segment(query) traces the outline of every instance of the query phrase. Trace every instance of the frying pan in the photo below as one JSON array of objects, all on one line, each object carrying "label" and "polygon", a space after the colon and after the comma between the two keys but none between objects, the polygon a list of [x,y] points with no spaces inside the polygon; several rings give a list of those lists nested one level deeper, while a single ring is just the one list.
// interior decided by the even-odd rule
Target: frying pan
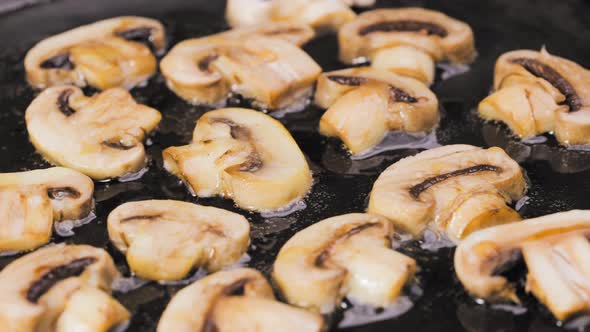
[{"label": "frying pan", "polygon": [[[522,165],[530,181],[528,199],[517,207],[524,217],[532,217],[572,209],[590,209],[590,151],[575,151],[559,147],[551,136],[543,143],[529,144],[514,140],[503,125],[481,122],[473,111],[476,105],[490,90],[495,59],[505,51],[521,48],[539,49],[543,44],[551,52],[590,67],[590,3],[580,0],[506,0],[484,1],[462,0],[379,1],[378,7],[420,6],[438,10],[469,23],[474,30],[479,56],[467,72],[442,80],[442,68],[432,88],[440,99],[442,119],[435,136],[440,145],[463,143],[486,147],[496,145],[503,147]],[[105,225],[108,213],[122,202],[147,199],[175,199],[224,208],[244,214],[251,221],[252,229],[248,260],[242,264],[261,270],[268,278],[277,252],[287,239],[310,224],[331,216],[364,210],[373,182],[386,167],[404,157],[418,153],[420,149],[404,149],[385,152],[363,160],[351,160],[337,140],[324,138],[316,131],[322,111],[311,105],[301,112],[284,115],[280,120],[289,130],[306,155],[314,173],[315,185],[305,201],[306,207],[286,216],[263,216],[237,209],[231,201],[218,198],[203,199],[192,197],[179,181],[163,169],[161,155],[162,148],[189,143],[196,119],[210,108],[188,105],[167,89],[161,75],[157,75],[144,87],[135,88],[132,92],[137,101],[156,108],[164,114],[162,122],[147,148],[150,157],[149,170],[140,180],[125,182],[113,181],[96,184],[96,220],[75,230],[72,237],[53,236],[52,242],[82,243],[106,248],[114,258],[119,269],[128,277],[129,270],[122,255],[109,243]],[[122,15],[139,15],[157,18],[166,24],[171,46],[186,38],[203,36],[227,29],[223,16],[224,2],[212,0],[124,0],[63,0],[59,1],[25,1],[29,6],[0,15],[0,172],[7,172],[49,167],[28,141],[24,121],[24,111],[36,94],[25,82],[22,62],[26,52],[35,42],[56,33],[101,19]],[[557,331],[563,330],[547,310],[520,288],[521,306],[478,304],[463,289],[454,275],[452,260],[454,248],[442,248],[436,251],[425,249],[424,240],[400,242],[400,251],[416,259],[421,268],[410,297],[414,306],[397,318],[383,312],[354,308],[356,324],[381,316],[381,321],[340,328],[343,311],[332,317],[333,331]],[[173,295],[185,285],[149,282],[126,292],[115,292],[115,297],[134,314],[127,331],[154,331],[161,313]],[[334,35],[324,35],[304,47],[325,71],[343,68],[337,59],[337,44]],[[511,277],[522,286],[525,268],[521,267]],[[19,256],[0,257],[1,268]],[[243,105],[242,99],[233,98],[231,105]]]}]

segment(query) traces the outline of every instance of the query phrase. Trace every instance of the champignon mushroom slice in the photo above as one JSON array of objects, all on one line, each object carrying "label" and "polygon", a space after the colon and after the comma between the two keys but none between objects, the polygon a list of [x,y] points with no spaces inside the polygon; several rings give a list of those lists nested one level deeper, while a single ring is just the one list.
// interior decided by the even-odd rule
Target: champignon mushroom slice
[{"label": "champignon mushroom slice", "polygon": [[[68,245],[60,244],[43,248],[19,258],[8,265],[0,272],[0,321],[6,331],[81,331],[81,329],[59,329],[60,324],[72,327],[87,326],[89,331],[106,331],[129,316],[124,307],[113,307],[111,302],[88,289],[102,292],[105,296],[110,293],[112,281],[120,276],[112,259],[105,250],[85,245]],[[112,311],[93,322],[84,317],[73,317],[76,305],[82,301],[86,309],[94,312],[95,318],[107,302]]]},{"label": "champignon mushroom slice", "polygon": [[528,269],[527,282],[527,290],[531,292],[550,309],[557,319],[563,320],[578,312],[589,310],[590,284],[590,245],[587,238],[590,234],[590,211],[580,210],[572,210],[527,220],[517,223],[497,226],[476,232],[466,238],[457,248],[454,261],[457,276],[467,290],[476,297],[492,300],[518,300],[514,292],[514,286],[508,283],[506,278],[496,273],[502,266],[518,257],[521,251]]},{"label": "champignon mushroom slice", "polygon": [[391,249],[391,241],[394,231],[391,223],[380,216],[356,213],[329,218],[319,222],[297,233],[281,249],[273,266],[273,277],[285,297],[289,303],[324,313],[333,312],[344,296],[353,301],[382,307],[392,303],[399,295],[403,287],[415,272],[416,264],[414,260]]},{"label": "champignon mushroom slice", "polygon": [[353,154],[359,154],[378,144],[390,130],[401,130],[412,133],[428,131],[432,130],[438,122],[438,101],[435,95],[422,83],[414,79],[399,76],[389,72],[378,70],[368,67],[360,67],[324,73],[319,77],[314,101],[320,106],[328,109],[320,119],[320,131],[323,135],[340,137]]},{"label": "champignon mushroom slice", "polygon": [[0,173],[0,252],[7,251],[19,251],[33,249],[47,243],[51,237],[53,222],[59,222],[65,220],[78,220],[87,216],[92,208],[92,197],[94,185],[91,179],[81,173],[65,168],[56,167],[47,169],[13,173]]},{"label": "champignon mushroom slice", "polygon": [[465,23],[449,17],[439,12],[420,8],[402,8],[398,9],[381,9],[364,12],[352,21],[344,25],[339,31],[338,36],[340,48],[340,61],[351,65],[361,59],[367,59],[372,61],[375,67],[392,71],[401,75],[406,75],[420,80],[428,84],[432,83],[434,75],[434,61],[448,60],[454,63],[469,63],[475,58],[475,51],[473,33],[470,27]]},{"label": "champignon mushroom slice", "polygon": [[35,87],[42,88],[64,84],[73,84],[81,87],[89,85],[102,90],[115,87],[131,88],[143,82],[153,75],[157,68],[156,59],[152,51],[159,53],[163,51],[165,46],[165,36],[164,29],[161,23],[152,19],[128,16],[109,19],[82,26],[45,39],[34,46],[27,54],[24,61],[29,83]]},{"label": "champignon mushroom slice", "polygon": [[373,6],[376,2],[376,0],[342,0],[345,4],[349,6],[360,7],[369,7]]},{"label": "champignon mushroom slice", "polygon": [[111,212],[108,218],[109,237],[116,247],[126,254],[127,261],[132,271],[142,278],[156,280],[177,280],[186,276],[192,268],[204,267],[210,271],[215,271],[237,262],[247,249],[249,241],[249,223],[243,216],[222,209],[207,207],[185,202],[168,200],[148,200],[122,204]]},{"label": "champignon mushroom slice", "polygon": [[225,101],[229,92],[235,92],[253,100],[262,107],[272,109],[284,108],[304,98],[310,93],[313,83],[322,70],[303,50],[283,39],[289,39],[285,36],[260,35],[262,29],[251,29],[251,35],[241,32],[228,32],[202,38],[186,40],[176,45],[161,62],[161,69],[167,80],[169,88],[182,98],[193,104],[219,104]]},{"label": "champignon mushroom slice", "polygon": [[566,59],[551,55],[543,48],[540,52],[525,50],[518,50],[505,53],[497,60],[494,75],[494,87],[496,91],[479,103],[478,111],[483,118],[505,122],[516,135],[525,138],[553,131],[559,143],[566,145],[573,145],[590,144],[590,82],[590,71],[573,62]]},{"label": "champignon mushroom slice", "polygon": [[280,122],[265,114],[253,110],[240,108],[226,108],[205,113],[197,122],[191,144],[185,146],[168,148],[163,151],[164,166],[168,171],[182,179],[191,189],[193,193],[200,197],[221,196],[233,199],[237,205],[245,209],[260,211],[276,210],[302,198],[310,189],[312,182],[311,172],[304,156],[294,140]]},{"label": "champignon mushroom slice", "polygon": [[125,90],[117,88],[108,90],[87,98],[79,88],[72,86],[60,86],[44,90],[27,108],[25,118],[30,140],[40,153],[50,162],[75,169],[97,180],[108,179],[139,171],[146,163],[145,149],[142,143],[146,135],[156,127],[162,116],[155,109],[136,103],[131,95]]},{"label": "champignon mushroom slice", "polygon": [[[347,1],[336,0],[228,0],[226,8],[226,18],[229,24],[233,27],[242,27],[265,23],[287,22],[308,25],[319,31],[330,30],[337,31],[339,27],[353,19],[357,15],[348,6]],[[356,1],[365,4],[366,0]]]},{"label": "champignon mushroom slice", "polygon": [[519,214],[505,204],[523,197],[526,190],[526,183],[519,165],[500,148],[483,149],[468,145],[450,145],[425,151],[411,157],[405,158],[393,164],[382,173],[374,184],[370,197],[368,211],[387,217],[393,223],[417,236],[421,234],[427,226],[431,226],[443,232],[453,240],[458,241],[474,230],[491,226],[520,220]]},{"label": "champignon mushroom slice", "polygon": [[262,274],[253,269],[243,268],[227,271],[217,272],[194,283],[178,292],[172,299],[161,317],[157,331],[161,332],[170,331],[193,331],[206,332],[210,331],[229,332],[239,331],[254,332],[289,331],[310,331],[318,332],[323,330],[323,320],[319,315],[275,301],[271,287]]}]

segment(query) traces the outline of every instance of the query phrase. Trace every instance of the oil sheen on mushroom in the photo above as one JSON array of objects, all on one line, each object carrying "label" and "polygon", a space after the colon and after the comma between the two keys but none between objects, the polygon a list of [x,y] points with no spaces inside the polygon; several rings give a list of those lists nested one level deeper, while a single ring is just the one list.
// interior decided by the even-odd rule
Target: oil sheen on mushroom
[{"label": "oil sheen on mushroom", "polygon": [[526,186],[524,176],[518,164],[507,155],[502,149],[495,147],[487,150],[467,145],[451,145],[424,151],[412,157],[405,158],[393,164],[382,173],[375,183],[371,192],[368,211],[386,217],[396,225],[418,236],[428,227],[433,228],[457,242],[473,231],[491,226],[520,220],[518,213],[511,208],[507,204],[520,198],[525,194]]},{"label": "oil sheen on mushroom", "polygon": [[77,220],[82,219],[89,215],[93,206],[92,197],[94,185],[91,179],[76,171],[59,167],[44,169],[14,173],[0,173],[0,252],[28,250],[36,248],[49,242],[52,232],[54,222],[60,222],[66,220]]},{"label": "oil sheen on mushroom", "polygon": [[311,187],[312,181],[311,173],[306,160],[293,138],[280,122],[265,114],[253,110],[240,108],[225,108],[205,113],[197,122],[191,144],[184,146],[167,148],[163,152],[164,166],[168,171],[182,179],[196,196],[203,197],[220,196],[233,199],[238,206],[245,209],[257,211],[271,211],[278,210],[304,197]]},{"label": "oil sheen on mushroom", "polygon": [[0,321],[5,331],[34,332],[106,331],[128,320],[131,315],[123,306],[110,296],[111,284],[119,275],[111,257],[102,249],[84,245],[71,245],[59,244],[39,249],[16,260],[6,266],[0,273]]},{"label": "oil sheen on mushroom", "polygon": [[25,119],[30,140],[40,153],[51,163],[75,169],[97,180],[110,179],[139,171],[146,165],[146,155],[142,141],[159,123],[161,116],[157,110],[137,103],[127,91],[119,88],[111,89],[87,98],[79,88],[72,86],[61,86],[47,89],[34,99],[26,111]]},{"label": "oil sheen on mushroom", "polygon": [[465,23],[438,12],[421,8],[400,8],[396,9],[380,9],[368,11],[361,14],[355,19],[343,26],[338,33],[340,56],[341,61],[348,64],[353,64],[361,60],[369,60],[374,68],[391,71],[398,74],[415,78],[426,84],[430,84],[434,81],[435,67],[435,62],[448,61],[458,64],[466,64],[472,62],[475,56],[474,38],[471,28]]},{"label": "oil sheen on mushroom", "polygon": [[303,26],[274,25],[237,29],[196,39],[185,40],[175,46],[161,62],[161,69],[169,88],[182,98],[193,104],[223,105],[231,91],[252,100],[255,105],[272,110],[286,108],[308,97],[314,82],[322,69],[303,51],[297,45],[308,40],[313,33]]},{"label": "oil sheen on mushroom", "polygon": [[478,112],[484,119],[501,121],[507,124],[514,133],[523,139],[549,132],[554,134],[559,142],[564,145],[579,145],[590,144],[590,82],[590,71],[571,61],[550,54],[543,48],[540,52],[525,50],[518,50],[505,53],[497,60],[494,75],[494,92],[479,103]]},{"label": "oil sheen on mushroom", "polygon": [[202,267],[213,272],[237,262],[246,251],[249,241],[249,223],[243,216],[219,208],[207,207],[186,202],[167,200],[149,200],[124,203],[110,213],[107,221],[109,236],[114,245],[125,254],[131,271],[141,278],[155,280],[175,280],[182,279],[193,269]]},{"label": "oil sheen on mushroom", "polygon": [[161,23],[152,19],[128,16],[108,19],[75,28],[48,38],[36,44],[27,54],[24,61],[28,80],[31,85],[37,88],[43,88],[65,84],[73,84],[81,87],[90,86],[100,90],[117,87],[121,87],[129,89],[145,81],[155,73],[157,65],[154,53],[161,53],[165,46],[165,36],[164,29]]},{"label": "oil sheen on mushroom", "polygon": [[289,303],[323,313],[330,313],[336,309],[344,297],[355,303],[372,305],[378,307],[385,307],[392,303],[400,294],[403,287],[413,275],[416,269],[416,264],[414,260],[391,249],[391,241],[394,233],[392,224],[384,218],[376,215],[353,213],[325,219],[297,233],[281,248],[273,267],[273,277],[283,295]]},{"label": "oil sheen on mushroom", "polygon": [[590,244],[587,239],[590,232],[590,210],[573,210],[526,220],[518,223],[496,226],[471,234],[457,248],[454,261],[455,270],[460,281],[472,295],[488,300],[509,300],[518,302],[514,286],[503,276],[495,273],[522,256],[527,269],[526,289],[546,305],[558,320],[564,320],[578,313],[587,312],[590,308],[587,300],[590,295],[590,259]]},{"label": "oil sheen on mushroom", "polygon": [[315,102],[319,107],[328,108],[320,120],[320,133],[327,136],[339,137],[353,154],[361,154],[381,142],[388,132],[394,130],[399,130],[411,133],[427,132],[432,130],[438,123],[438,101],[435,95],[422,83],[414,79],[400,76],[390,72],[369,67],[353,68],[324,73],[318,80],[315,97]]},{"label": "oil sheen on mushroom", "polygon": [[273,332],[277,331],[294,332],[319,332],[324,330],[324,322],[320,315],[281,303],[275,300],[272,289],[262,274],[255,270],[247,268],[242,268],[218,272],[197,281],[176,293],[165,310],[158,324],[157,332],[177,331],[222,332]]}]

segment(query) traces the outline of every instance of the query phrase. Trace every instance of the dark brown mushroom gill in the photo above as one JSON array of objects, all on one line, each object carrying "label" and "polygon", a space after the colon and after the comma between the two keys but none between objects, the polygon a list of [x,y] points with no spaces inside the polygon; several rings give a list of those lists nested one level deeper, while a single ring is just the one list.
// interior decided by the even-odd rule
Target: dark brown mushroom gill
[{"label": "dark brown mushroom gill", "polygon": [[355,226],[351,228],[340,229],[324,247],[317,255],[314,261],[314,265],[320,268],[324,268],[325,264],[329,257],[333,248],[339,243],[346,240],[355,235],[360,233],[365,230],[375,227],[379,227],[380,223],[375,222],[371,223],[366,223]]},{"label": "dark brown mushroom gill", "polygon": [[[222,118],[216,118],[212,119],[212,123],[222,123],[230,127],[230,133],[231,137],[237,140],[248,142],[252,141],[252,135],[249,129],[243,126],[238,125],[233,121],[228,119]],[[238,165],[238,169],[243,172],[255,172],[260,169],[263,165],[263,161],[260,155],[256,150],[254,146],[252,146],[252,151],[244,162]]]},{"label": "dark brown mushroom gill", "polygon": [[73,62],[71,61],[69,52],[64,52],[50,57],[42,62],[41,61],[40,67],[44,69],[61,69],[72,70],[75,66]]},{"label": "dark brown mushroom gill", "polygon": [[68,117],[72,115],[76,112],[69,104],[69,98],[73,92],[74,91],[70,89],[66,89],[61,92],[57,99],[56,104],[61,113]]},{"label": "dark brown mushroom gill", "polygon": [[412,20],[397,20],[395,21],[384,21],[368,25],[359,29],[359,35],[364,36],[376,32],[392,32],[396,31],[403,32],[416,32],[428,35],[435,35],[443,38],[448,35],[448,31],[443,27],[435,23]]},{"label": "dark brown mushroom gill", "polygon": [[571,112],[575,112],[581,109],[583,105],[581,99],[572,84],[553,68],[550,66],[540,61],[535,59],[519,57],[510,60],[510,62],[521,66],[533,75],[544,79],[561,92],[565,97],[564,103],[569,106]]},{"label": "dark brown mushroom gill", "polygon": [[40,298],[54,286],[61,281],[71,277],[76,277],[81,275],[89,265],[94,263],[98,260],[93,257],[85,257],[76,259],[66,264],[54,267],[43,274],[39,279],[32,283],[27,292],[26,296],[28,301],[32,303],[37,303]]},{"label": "dark brown mushroom gill", "polygon": [[72,198],[76,199],[80,197],[81,193],[77,190],[75,188],[69,187],[61,187],[59,188],[51,188],[47,189],[47,193],[50,199],[55,200],[62,200],[66,198]]},{"label": "dark brown mushroom gill", "polygon": [[433,186],[437,184],[445,181],[454,177],[462,176],[466,175],[470,175],[483,172],[493,172],[498,173],[502,172],[502,168],[493,165],[485,164],[482,164],[470,167],[469,167],[446,173],[441,174],[433,177],[428,178],[421,182],[415,185],[407,190],[414,199],[418,199],[421,193]]},{"label": "dark brown mushroom gill", "polygon": [[[364,77],[355,76],[337,75],[330,75],[326,77],[332,81],[342,85],[353,86],[359,86],[369,81],[369,79]],[[404,90],[395,86],[388,84],[390,91],[390,95],[393,102],[417,103],[419,99],[413,96]]]},{"label": "dark brown mushroom gill", "polygon": [[[242,278],[227,286],[221,291],[222,296],[243,296],[245,293],[245,289],[247,284],[252,281],[250,278]],[[206,315],[204,323],[201,332],[219,332],[214,319],[213,318],[213,313],[216,303],[219,298],[218,296],[211,304]]]},{"label": "dark brown mushroom gill", "polygon": [[152,53],[155,53],[156,47],[152,39],[152,33],[154,29],[150,27],[136,27],[138,28],[133,28],[117,32],[115,32],[115,35],[128,41],[137,42],[143,44],[149,48]]}]

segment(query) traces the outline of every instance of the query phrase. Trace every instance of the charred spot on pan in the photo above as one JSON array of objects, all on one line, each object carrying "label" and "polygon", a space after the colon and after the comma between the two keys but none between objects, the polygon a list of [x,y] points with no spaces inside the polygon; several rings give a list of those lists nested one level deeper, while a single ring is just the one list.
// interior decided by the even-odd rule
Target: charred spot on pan
[{"label": "charred spot on pan", "polygon": [[59,188],[50,188],[46,191],[50,199],[61,200],[67,198],[73,198],[75,199],[80,197],[81,193],[75,189],[71,187],[63,187]]},{"label": "charred spot on pan", "polygon": [[89,257],[82,258],[76,259],[66,264],[55,267],[46,272],[29,287],[26,296],[27,300],[32,303],[37,303],[40,297],[41,297],[46,293],[55,285],[62,280],[72,277],[76,277],[82,274],[87,267],[95,262],[97,258]]},{"label": "charred spot on pan", "polygon": [[393,101],[400,102],[410,103],[414,103],[418,102],[418,99],[412,96],[403,90],[399,88],[392,86],[390,86],[390,95]]},{"label": "charred spot on pan", "polygon": [[61,53],[53,56],[47,59],[40,64],[40,67],[44,69],[63,69],[70,70],[74,68],[74,64],[70,59],[70,55],[67,51],[66,53]]},{"label": "charred spot on pan", "polygon": [[359,35],[364,36],[376,32],[392,32],[396,31],[403,32],[416,32],[423,33],[427,35],[435,35],[443,38],[448,35],[448,31],[439,25],[432,23],[413,20],[399,20],[397,21],[385,21],[369,25],[364,27],[359,30]]},{"label": "charred spot on pan", "polygon": [[70,95],[74,92],[72,91],[74,90],[68,89],[61,92],[57,99],[57,106],[61,113],[68,117],[72,115],[76,112],[73,108],[70,107],[69,103],[69,99]]},{"label": "charred spot on pan", "polygon": [[353,86],[359,86],[367,81],[367,79],[362,77],[353,76],[337,75],[330,75],[326,77],[328,78],[328,79],[342,85]]},{"label": "charred spot on pan", "polygon": [[135,147],[135,144],[131,145],[127,145],[119,140],[108,140],[110,141],[106,141],[102,142],[102,146],[103,145],[110,148],[120,150],[129,150]]},{"label": "charred spot on pan", "polygon": [[161,215],[159,214],[155,214],[157,215],[140,215],[128,217],[121,219],[121,223],[133,221],[143,220],[152,221],[156,219],[161,218]]},{"label": "charred spot on pan", "polygon": [[151,51],[155,50],[155,46],[152,41],[151,34],[153,29],[149,27],[137,27],[139,28],[134,28],[122,31],[116,33],[116,36],[120,37],[126,40],[140,43],[145,45],[149,47]]},{"label": "charred spot on pan", "polygon": [[199,70],[207,72],[210,70],[210,64],[218,58],[220,56],[217,54],[214,53],[210,54],[198,61],[197,65],[199,69]]},{"label": "charred spot on pan", "polygon": [[365,223],[354,227],[348,230],[341,234],[337,234],[330,242],[328,246],[321,251],[316,257],[314,265],[318,267],[323,267],[330,254],[331,249],[336,243],[340,241],[351,237],[365,230],[366,229],[374,227],[379,226],[379,223]]},{"label": "charred spot on pan", "polygon": [[483,172],[493,172],[498,173],[502,172],[502,168],[492,165],[483,164],[461,169],[451,172],[428,178],[422,182],[413,186],[409,190],[410,195],[414,198],[418,199],[421,193],[433,186],[454,177],[473,174]]},{"label": "charred spot on pan", "polygon": [[521,66],[533,75],[544,79],[560,91],[566,97],[565,103],[570,107],[570,111],[573,112],[577,111],[583,107],[582,102],[574,88],[565,78],[554,69],[552,67],[537,60],[528,58],[517,58],[510,60],[510,62]]}]

